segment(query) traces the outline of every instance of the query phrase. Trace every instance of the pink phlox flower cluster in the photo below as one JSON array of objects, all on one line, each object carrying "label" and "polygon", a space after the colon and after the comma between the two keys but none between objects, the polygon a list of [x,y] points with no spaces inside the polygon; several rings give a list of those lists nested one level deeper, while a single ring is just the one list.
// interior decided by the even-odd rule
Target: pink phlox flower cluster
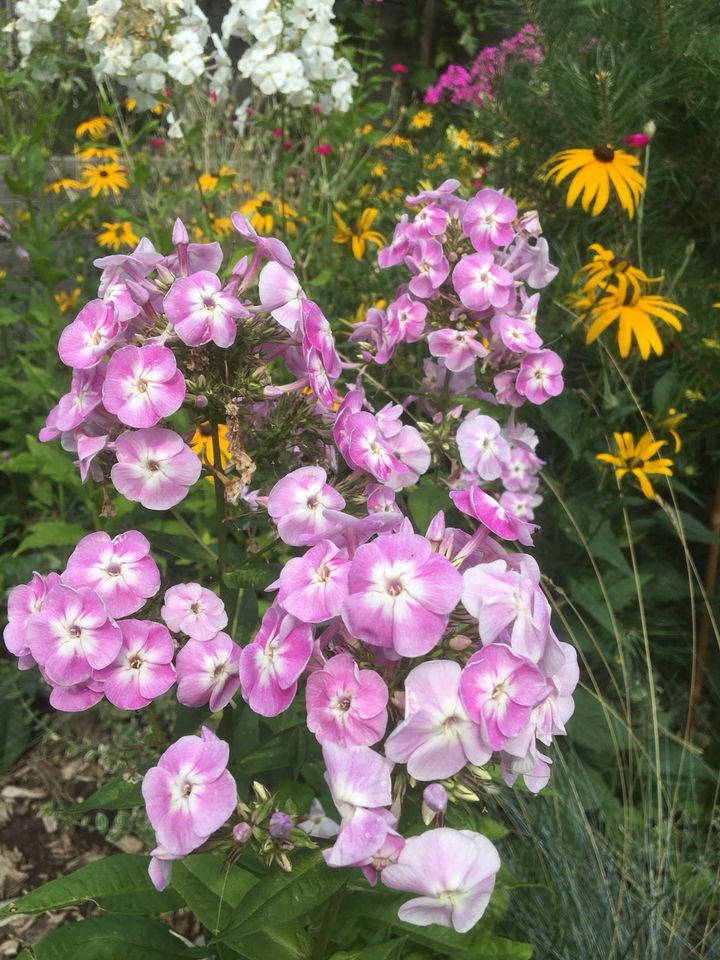
[{"label": "pink phlox flower cluster", "polygon": [[[350,336],[359,346],[363,359],[383,364],[391,359],[399,345],[426,338],[430,353],[449,374],[466,374],[462,389],[473,388],[477,362],[493,371],[495,393],[487,395],[495,402],[519,406],[526,401],[539,405],[562,391],[562,362],[557,354],[545,348],[536,327],[539,294],[527,291],[543,289],[556,276],[535,210],[519,217],[516,203],[502,191],[485,187],[467,201],[458,196],[459,181],[447,180],[437,188],[406,198],[415,216],[404,215],[396,226],[391,243],[380,252],[378,262],[383,269],[404,264],[411,277],[401,286],[386,310],[372,308]],[[450,388],[449,379],[436,377],[440,393]]]},{"label": "pink phlox flower cluster", "polygon": [[514,36],[504,40],[497,46],[489,46],[482,49],[469,67],[451,63],[440,76],[436,84],[426,91],[424,99],[427,104],[437,104],[449,94],[452,103],[473,103],[479,106],[490,106],[496,98],[498,77],[506,70],[508,62],[524,61],[536,66],[544,60],[540,33],[534,25],[528,23]]},{"label": "pink phlox flower cluster", "polygon": [[[235,343],[239,324],[252,323],[265,314],[278,324],[279,336],[258,349],[258,365],[272,355],[283,356],[294,382],[265,388],[268,399],[308,388],[320,408],[331,411],[338,398],[333,385],[343,369],[330,326],[319,306],[306,297],[292,268],[295,264],[286,246],[275,238],[260,238],[243,216],[237,213],[231,219],[242,239],[253,247],[252,256],[240,258],[226,284],[217,276],[224,258],[220,243],[190,244],[185,226],[178,219],[173,230],[174,252],[164,256],[145,237],[130,254],[115,254],[94,261],[101,271],[98,298],[85,305],[60,336],[58,348],[61,360],[73,370],[70,389],[50,412],[39,438],[45,442],[59,437],[64,448],[76,453],[81,477],[100,481],[108,476],[119,493],[149,509],[162,510],[178,504],[201,475],[202,463],[167,420],[189,401],[185,370],[177,364],[186,347],[197,348],[209,345],[228,350]],[[246,300],[249,289],[257,281],[260,304]],[[397,321],[401,326],[415,323],[403,315]]]}]

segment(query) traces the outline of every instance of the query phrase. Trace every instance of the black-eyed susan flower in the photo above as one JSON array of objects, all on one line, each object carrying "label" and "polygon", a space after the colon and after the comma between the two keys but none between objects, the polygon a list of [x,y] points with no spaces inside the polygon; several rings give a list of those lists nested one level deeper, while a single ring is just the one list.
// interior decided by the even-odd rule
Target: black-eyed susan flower
[{"label": "black-eyed susan flower", "polygon": [[549,169],[545,174],[545,180],[554,179],[558,185],[572,174],[571,182],[565,204],[570,208],[582,194],[582,207],[587,212],[592,205],[591,215],[595,216],[602,212],[608,204],[611,185],[628,215],[631,219],[646,185],[645,178],[635,169],[640,163],[639,158],[619,149],[614,149],[610,146],[601,146],[593,148],[578,148],[561,151],[546,162]]},{"label": "black-eyed susan flower", "polygon": [[58,194],[62,191],[70,189],[80,190],[85,188],[85,184],[78,180],[73,178],[62,178],[49,184],[44,188],[44,192]]},{"label": "black-eyed susan flower", "polygon": [[104,197],[112,193],[118,196],[121,190],[130,187],[125,168],[115,162],[109,162],[95,165],[87,164],[83,167],[83,179],[81,184],[82,188],[90,190],[92,197],[97,197],[101,192]]},{"label": "black-eyed susan flower", "polygon": [[134,232],[132,225],[128,220],[115,223],[109,222],[102,222],[102,227],[106,228],[97,236],[97,240],[100,246],[110,248],[117,251],[123,246],[134,247],[139,243],[140,239]]},{"label": "black-eyed susan flower", "polygon": [[112,160],[118,162],[121,160],[121,152],[119,148],[115,147],[103,147],[90,144],[78,151],[78,156],[84,161],[96,159],[101,159]]},{"label": "black-eyed susan flower", "polygon": [[287,203],[283,204],[279,199],[273,198],[269,192],[261,191],[254,197],[243,204],[240,209],[241,213],[248,218],[252,226],[259,234],[267,235],[272,232],[276,219],[284,219],[286,231],[290,234],[297,234],[297,226],[294,222],[298,215],[296,210]]},{"label": "black-eyed susan flower", "polygon": [[54,299],[60,310],[61,314],[67,313],[74,309],[78,304],[81,293],[81,288],[77,287],[70,291],[60,291],[54,295]]},{"label": "black-eyed susan flower", "polygon": [[80,140],[83,136],[88,135],[94,140],[102,138],[104,134],[112,128],[112,121],[107,116],[98,116],[85,121],[77,126],[76,131],[76,138]]},{"label": "black-eyed susan flower", "polygon": [[431,126],[433,121],[433,115],[431,111],[427,110],[418,110],[410,121],[411,126],[417,129],[427,128]]},{"label": "black-eyed susan flower", "polygon": [[336,232],[332,242],[343,244],[350,242],[354,257],[359,261],[363,259],[366,248],[366,243],[372,243],[381,248],[385,241],[383,235],[376,230],[371,229],[378,214],[378,208],[369,207],[363,210],[355,224],[351,228],[337,212],[333,210],[333,216],[336,226]]},{"label": "black-eyed susan flower", "polygon": [[682,324],[676,313],[687,315],[687,310],[662,296],[645,294],[627,284],[623,290],[611,284],[592,309],[591,324],[586,336],[586,343],[592,343],[614,322],[618,321],[618,348],[622,358],[628,358],[634,339],[643,359],[647,360],[651,352],[661,356],[664,349],[655,321],[661,320],[677,331],[682,330]]},{"label": "black-eyed susan flower", "polygon": [[655,499],[655,492],[647,474],[671,476],[673,461],[668,458],[653,458],[668,441],[655,441],[648,431],[635,443],[632,432],[615,432],[614,437],[618,451],[617,455],[606,453],[597,454],[596,459],[613,465],[617,479],[620,480],[629,473],[636,477],[645,496],[651,499]]},{"label": "black-eyed susan flower", "polygon": [[642,289],[642,283],[653,283],[661,281],[662,277],[651,278],[643,271],[632,264],[630,260],[625,257],[616,255],[611,249],[605,248],[599,243],[590,244],[589,250],[593,251],[593,259],[581,268],[580,273],[585,275],[583,290],[587,293],[591,294],[599,288],[606,287],[612,280],[617,286],[620,297],[624,299],[629,288],[640,293]]},{"label": "black-eyed susan flower", "polygon": [[[212,432],[212,426],[208,420],[197,426],[189,444],[191,448],[201,459],[205,463],[213,466],[217,469],[225,470],[231,461],[227,431],[227,426],[223,424],[218,424],[218,435],[220,455],[220,465],[215,462]],[[207,479],[214,484],[214,477],[210,476]]]}]

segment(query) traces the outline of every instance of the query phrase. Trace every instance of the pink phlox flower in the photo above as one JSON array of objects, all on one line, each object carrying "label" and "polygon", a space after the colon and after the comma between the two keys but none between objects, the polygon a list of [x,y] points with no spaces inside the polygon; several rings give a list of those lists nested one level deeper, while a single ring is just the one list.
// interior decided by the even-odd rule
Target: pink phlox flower
[{"label": "pink phlox flower", "polygon": [[278,580],[266,589],[279,588],[277,602],[290,614],[307,623],[320,623],[338,615],[347,593],[348,557],[330,540],[322,540],[300,557],[293,558],[286,563]]},{"label": "pink phlox flower", "polygon": [[546,697],[549,689],[542,671],[527,657],[514,653],[509,646],[499,643],[490,643],[472,656],[462,672],[460,683],[460,697],[469,715],[481,727],[483,739],[494,750],[502,750],[510,739],[516,737],[531,725],[532,709]]},{"label": "pink phlox flower", "polygon": [[343,621],[352,635],[372,645],[391,647],[402,656],[420,656],[429,652],[439,641],[462,592],[462,578],[450,562],[432,551],[430,543],[420,535],[400,533],[385,536],[359,547],[352,561],[348,577],[349,596],[343,605],[342,613]]},{"label": "pink phlox flower", "polygon": [[341,370],[341,362],[336,350],[331,326],[318,305],[312,301],[305,299],[302,305],[302,318],[303,349],[307,351],[312,348],[319,354],[330,378],[334,380],[340,376]]},{"label": "pink phlox flower", "polygon": [[111,480],[117,490],[130,501],[138,501],[148,509],[168,509],[183,500],[191,486],[199,479],[202,469],[201,461],[177,433],[168,429],[154,427],[122,433],[115,442],[116,463],[111,469]]},{"label": "pink phlox flower", "polygon": [[[62,397],[47,419],[47,426],[58,433],[74,430],[86,421],[102,401],[102,388],[106,371],[104,364],[88,369],[78,369],[73,372],[70,391]],[[40,439],[54,439],[54,437],[41,435]]]},{"label": "pink phlox flower", "polygon": [[504,195],[503,192],[488,188],[480,190],[466,205],[463,213],[462,228],[469,237],[474,248],[478,252],[493,251],[496,247],[507,247],[514,240],[515,232],[512,225],[517,215],[517,206],[511,198]]},{"label": "pink phlox flower", "polygon": [[240,664],[240,677],[243,696],[253,710],[263,716],[275,716],[287,709],[295,697],[298,679],[306,667],[313,650],[313,639],[312,628],[307,624],[301,622],[274,603],[264,615],[261,626],[252,643],[242,649]]},{"label": "pink phlox flower", "polygon": [[132,427],[145,428],[155,426],[160,420],[173,414],[182,406],[186,392],[185,378],[177,367],[175,356],[171,350],[163,346],[137,346],[129,345],[114,353],[109,361],[102,390],[104,408],[110,413],[115,414],[122,423]]},{"label": "pink phlox flower", "polygon": [[562,392],[564,385],[562,374],[564,364],[558,354],[551,350],[542,350],[535,353],[527,354],[522,358],[516,384],[517,392],[534,404],[538,405],[542,404],[552,397],[558,396]]},{"label": "pink phlox flower", "polygon": [[488,481],[496,480],[502,475],[504,466],[511,456],[510,446],[502,435],[500,426],[493,418],[472,411],[459,426],[456,437],[461,460],[466,468],[473,471],[482,479]]},{"label": "pink phlox flower", "polygon": [[378,256],[378,264],[380,268],[385,269],[402,263],[410,248],[410,226],[407,214],[403,214],[400,220],[395,227],[392,242],[380,250]]},{"label": "pink phlox flower", "polygon": [[58,343],[58,351],[60,358],[67,366],[77,369],[85,369],[93,367],[102,360],[110,346],[114,344],[121,332],[122,328],[113,305],[97,298],[85,305],[74,320],[63,330]]},{"label": "pink phlox flower", "polygon": [[491,644],[509,630],[509,642],[513,651],[538,663],[544,654],[550,623],[550,610],[548,602],[539,586],[539,581],[523,572],[512,571],[502,559],[474,566],[464,572],[463,604],[470,614],[478,620],[480,637],[483,644]]},{"label": "pink phlox flower", "polygon": [[27,635],[27,626],[33,616],[40,613],[49,591],[61,583],[60,576],[56,573],[50,573],[45,576],[35,572],[28,583],[13,587],[9,592],[7,602],[7,614],[8,622],[3,631],[3,638],[8,651],[19,657],[26,657],[31,654]]},{"label": "pink phlox flower", "polygon": [[395,827],[397,820],[386,808],[392,802],[391,779],[391,763],[367,746],[340,746],[330,742],[323,744],[323,757],[327,771],[325,776],[335,805],[342,818],[341,827],[334,846],[322,853],[328,865],[339,867],[359,864],[380,850],[390,829]]},{"label": "pink phlox flower", "polygon": [[516,389],[517,370],[506,370],[494,375],[493,384],[496,391],[496,398],[498,403],[507,404],[516,408],[522,406],[525,401],[525,397],[519,394]]},{"label": "pink phlox flower", "polygon": [[456,192],[461,185],[460,180],[449,178],[444,181],[435,189],[422,191],[416,195],[406,195],[406,201],[409,206],[416,206],[427,203],[433,203],[447,211],[450,216],[461,217],[466,202],[457,196]]},{"label": "pink phlox flower", "polygon": [[390,827],[380,848],[371,855],[366,857],[359,865],[365,878],[371,886],[375,886],[383,870],[388,866],[397,862],[400,854],[405,845],[405,839],[394,829]]},{"label": "pink phlox flower", "polygon": [[496,310],[506,310],[515,303],[515,282],[511,273],[496,263],[491,252],[470,254],[462,257],[455,267],[452,274],[452,284],[463,305],[469,309],[482,311],[491,307]]},{"label": "pink phlox flower", "polygon": [[325,518],[325,509],[340,510],[345,506],[345,499],[328,484],[326,471],[319,467],[303,467],[290,473],[275,484],[269,495],[267,505],[269,515],[277,525],[279,535],[285,543],[295,546],[310,546],[328,537],[337,529],[336,522]]},{"label": "pink phlox flower", "polygon": [[223,602],[215,593],[195,582],[179,584],[169,588],[164,595],[164,603],[160,613],[163,620],[171,631],[184,633],[193,639],[201,642],[210,641],[227,626],[228,618]]},{"label": "pink phlox flower", "polygon": [[127,254],[113,254],[93,261],[94,266],[102,270],[98,293],[102,299],[110,287],[120,282],[124,282],[138,305],[144,305],[157,291],[156,285],[147,279],[150,273],[154,271],[164,258],[155,249],[151,241],[143,236],[134,250]]},{"label": "pink phlox flower", "polygon": [[526,787],[533,795],[538,793],[548,784],[550,777],[551,759],[539,753],[534,742],[523,756],[518,756],[503,751],[500,754],[501,770],[503,778],[508,786],[513,786],[519,776],[522,776]]},{"label": "pink phlox flower", "polygon": [[106,533],[99,531],[84,537],[77,545],[68,560],[62,579],[64,583],[75,588],[91,587],[103,601],[110,615],[114,617],[123,617],[137,612],[149,598],[156,594],[160,586],[160,572],[155,561],[150,555],[150,543],[140,532],[132,530],[112,538]]},{"label": "pink phlox flower", "polygon": [[[247,219],[240,212],[234,212],[231,216],[232,225],[244,239],[255,247],[255,253],[248,274],[254,277],[259,261],[264,258],[274,261],[289,269],[294,268],[294,260],[287,247],[281,240],[273,237],[263,237],[258,234]],[[250,281],[246,280],[246,287]]]},{"label": "pink phlox flower", "polygon": [[321,670],[313,672],[307,679],[306,695],[308,727],[321,744],[331,742],[343,746],[372,745],[383,737],[387,723],[388,688],[380,675],[372,670],[360,670],[352,656],[342,653],[331,657]]},{"label": "pink phlox flower", "polygon": [[542,503],[543,499],[540,495],[534,493],[524,492],[514,492],[506,490],[500,497],[499,503],[506,511],[511,513],[523,520],[533,522],[535,515],[534,510]]},{"label": "pink phlox flower", "polygon": [[428,310],[426,304],[416,301],[406,293],[390,303],[387,309],[388,335],[395,343],[404,342],[414,342],[422,338],[425,328],[425,322]]},{"label": "pink phlox flower", "polygon": [[95,670],[99,670],[114,661],[122,645],[122,635],[119,627],[109,615],[103,602],[93,589],[82,587],[77,589],[57,583],[47,592],[40,612],[31,617],[27,624],[26,637],[32,655],[51,683],[68,686],[90,680]]},{"label": "pink phlox flower", "polygon": [[220,243],[215,241],[207,243],[188,243],[185,252],[181,254],[181,250],[170,254],[163,258],[160,264],[175,275],[187,276],[202,271],[217,274],[222,264],[223,252]]},{"label": "pink phlox flower", "polygon": [[326,816],[324,808],[318,799],[314,798],[310,806],[308,813],[307,818],[298,823],[298,827],[310,836],[319,839],[329,839],[338,835],[340,827],[337,822]]},{"label": "pink phlox flower", "polygon": [[469,716],[460,698],[461,667],[458,663],[447,660],[437,660],[423,663],[411,670],[405,681],[405,718],[391,733],[385,744],[386,755],[392,760],[406,764],[411,777],[424,782],[454,776],[469,763],[484,765],[491,757],[492,749],[483,739],[480,727]]},{"label": "pink phlox flower", "polygon": [[240,687],[239,667],[242,648],[232,640],[228,633],[220,632],[209,641],[189,640],[178,653],[176,660],[178,701],[187,706],[198,707],[208,703],[211,711],[216,712],[227,706]]},{"label": "pink phlox flower", "polygon": [[384,440],[388,442],[395,438],[400,432],[403,426],[402,421],[403,406],[400,404],[389,402],[374,414],[379,432],[381,433]]},{"label": "pink phlox flower", "polygon": [[106,303],[114,307],[116,319],[122,330],[126,328],[130,320],[134,319],[141,311],[142,307],[135,302],[126,284],[121,281],[112,281],[105,289],[101,299]]},{"label": "pink phlox flower", "polygon": [[440,287],[448,277],[450,270],[448,261],[444,254],[443,247],[436,239],[421,239],[414,244],[411,251],[403,260],[411,271],[413,276],[408,285],[410,293],[419,298],[426,299],[432,296]]},{"label": "pink phlox flower", "polygon": [[270,261],[261,269],[258,286],[261,306],[270,313],[277,322],[293,335],[303,319],[303,304],[306,296],[295,273],[291,270],[274,261]]},{"label": "pink phlox flower", "polygon": [[396,501],[396,492],[390,487],[385,485],[369,483],[366,488],[367,502],[368,513],[400,513],[400,509]]},{"label": "pink phlox flower", "polygon": [[63,712],[77,713],[90,709],[102,700],[104,695],[103,690],[104,686],[102,682],[93,678],[74,684],[65,685],[53,683],[45,674],[44,678],[51,686],[49,701],[50,705],[53,709]]},{"label": "pink phlox flower", "polygon": [[[573,694],[579,681],[579,670],[577,652],[573,646],[559,641],[557,645],[563,659],[560,665],[556,664],[551,668],[554,672],[545,678],[551,690],[547,697],[535,708],[533,716],[536,737],[547,746],[551,744],[553,736],[566,734],[565,725],[572,716],[574,711]],[[544,669],[544,662],[539,665]]]},{"label": "pink phlox flower", "polygon": [[407,467],[394,457],[387,442],[380,431],[376,417],[367,411],[347,415],[341,424],[350,440],[346,450],[339,445],[345,459],[353,469],[363,469],[382,482],[387,482],[393,470],[399,473],[407,472]]},{"label": "pink phlox flower", "polygon": [[[365,320],[355,325],[349,339],[360,344],[362,358],[367,361],[372,359],[376,363],[383,365],[390,360],[394,354],[397,343],[394,337],[390,333],[389,321],[385,311],[375,308],[371,308],[367,311]],[[374,354],[369,351],[374,349]],[[366,349],[365,345],[371,349]]]},{"label": "pink phlox flower", "polygon": [[473,367],[477,358],[487,356],[488,351],[484,344],[478,341],[478,330],[461,330],[444,328],[432,332],[428,338],[428,346],[432,355],[443,359],[446,369],[454,373],[458,373]]},{"label": "pink phlox flower", "polygon": [[443,392],[446,384],[450,396],[464,396],[475,386],[476,382],[474,363],[456,374],[448,370],[443,359],[434,362],[431,358],[426,358],[423,362],[424,377],[421,383],[421,388],[429,393],[439,394]]},{"label": "pink phlox flower", "polygon": [[169,885],[172,875],[172,868],[173,862],[184,858],[182,855],[171,853],[160,846],[156,846],[151,852],[151,860],[148,871],[151,881],[156,889],[161,892]]},{"label": "pink phlox flower", "polygon": [[542,461],[526,448],[519,446],[511,447],[509,459],[503,464],[502,475],[503,483],[507,491],[528,491],[536,484],[537,471],[544,465]]},{"label": "pink phlox flower", "polygon": [[405,521],[400,511],[379,511],[371,512],[364,516],[356,516],[336,510],[325,510],[325,518],[334,524],[335,529],[331,535],[334,542],[343,549],[348,556],[352,557],[360,545],[366,542],[374,536],[397,531],[400,524]]},{"label": "pink phlox flower", "polygon": [[233,296],[222,290],[221,280],[214,274],[204,269],[185,277],[178,278],[164,298],[163,305],[168,318],[182,342],[190,346],[198,346],[213,342],[219,347],[228,348],[235,340],[237,331],[235,320],[250,318],[250,312]]},{"label": "pink phlox flower", "polygon": [[533,325],[517,315],[495,314],[491,320],[491,327],[493,331],[500,339],[505,347],[513,353],[525,353],[538,350],[542,346],[543,340],[537,333]]},{"label": "pink phlox flower", "polygon": [[186,736],[173,743],[161,756],[156,766],[149,769],[143,778],[142,789],[148,817],[161,847],[174,858],[186,855],[199,847],[230,818],[237,803],[237,789],[234,779],[228,771],[229,746],[204,726],[201,736]]},{"label": "pink phlox flower", "polygon": [[559,271],[558,267],[550,263],[548,243],[544,237],[534,238],[534,243],[528,237],[520,237],[502,260],[502,266],[511,273],[516,281],[526,281],[532,288],[537,290],[545,287],[555,278]]},{"label": "pink phlox flower", "polygon": [[393,466],[385,481],[391,487],[395,490],[414,485],[429,468],[431,460],[431,451],[418,430],[410,425],[404,425],[396,435],[387,442],[393,457],[402,467]]},{"label": "pink phlox flower", "polygon": [[420,926],[438,924],[452,928],[459,933],[466,933],[478,922],[486,910],[495,885],[496,874],[500,868],[500,859],[494,845],[485,837],[472,831],[442,827],[408,838],[396,864],[391,864],[384,869],[381,876],[383,884],[392,889],[421,894],[399,907],[399,919]]},{"label": "pink phlox flower", "polygon": [[425,238],[439,237],[445,233],[448,223],[448,213],[440,205],[431,202],[424,206],[418,211],[408,229],[408,236],[413,241]]},{"label": "pink phlox flower", "polygon": [[450,497],[460,511],[476,519],[491,532],[505,540],[513,541],[517,540],[524,545],[532,545],[532,534],[536,526],[510,513],[499,504],[497,500],[475,485],[466,490],[450,492]]},{"label": "pink phlox flower", "polygon": [[176,673],[172,662],[174,654],[174,642],[164,625],[148,620],[125,619],[118,624],[122,633],[123,644],[115,660],[103,669],[94,671],[93,678],[102,682],[104,694],[111,703],[123,710],[136,710],[146,707],[155,699],[168,691],[175,681]]}]

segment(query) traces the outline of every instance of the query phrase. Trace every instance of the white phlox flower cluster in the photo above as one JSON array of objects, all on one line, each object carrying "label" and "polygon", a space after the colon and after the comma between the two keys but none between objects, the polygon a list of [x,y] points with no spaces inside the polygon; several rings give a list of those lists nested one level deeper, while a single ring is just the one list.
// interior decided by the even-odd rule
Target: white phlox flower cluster
[{"label": "white phlox flower cluster", "polygon": [[74,3],[67,0],[18,0],[12,7],[13,19],[4,27],[4,31],[15,36],[18,49],[22,57],[20,64],[24,67],[30,64],[33,76],[39,79],[54,79],[59,73],[57,58],[51,55],[40,59],[31,59],[31,55],[36,47],[45,41],[51,40],[53,33],[52,26],[61,11],[70,15],[84,13],[85,2]]},{"label": "white phlox flower cluster", "polygon": [[351,104],[353,87],[357,84],[357,76],[346,58],[334,55],[338,34],[332,22],[334,15],[334,0],[233,0],[222,24],[222,39],[226,45],[233,36],[245,40],[249,45],[238,62],[238,70],[243,77],[248,78],[261,93],[268,96],[279,94],[285,96],[291,106],[318,104],[323,112],[346,111]]},{"label": "white phlox flower cluster", "polygon": [[86,46],[95,62],[94,72],[98,79],[112,79],[124,85],[140,109],[149,109],[156,103],[161,92],[174,84],[189,86],[205,73],[205,47],[210,37],[210,30],[206,16],[194,0],[97,0],[87,6],[89,21]]}]

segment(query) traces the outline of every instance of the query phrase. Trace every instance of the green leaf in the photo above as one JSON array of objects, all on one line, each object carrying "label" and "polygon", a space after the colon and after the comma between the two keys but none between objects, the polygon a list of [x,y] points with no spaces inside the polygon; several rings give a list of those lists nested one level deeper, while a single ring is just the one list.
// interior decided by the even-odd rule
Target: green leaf
[{"label": "green leaf", "polygon": [[35,682],[28,676],[23,675],[17,676],[17,672],[9,663],[0,665],[4,668],[0,674],[0,774],[11,769],[30,744],[33,724],[33,713],[22,701],[23,692],[30,697]]},{"label": "green leaf", "polygon": [[409,509],[416,529],[424,531],[437,513],[441,510],[447,510],[451,505],[448,488],[427,478],[423,478],[418,485],[411,490],[408,496]]},{"label": "green leaf", "polygon": [[130,809],[142,805],[141,783],[132,783],[120,778],[114,778],[100,788],[87,799],[72,806],[55,811],[59,816],[70,817],[82,814],[89,811]]},{"label": "green leaf", "polygon": [[165,924],[148,918],[121,916],[109,914],[65,925],[54,930],[32,948],[37,960],[187,960],[210,957],[213,952],[206,948],[190,948]]},{"label": "green leaf", "polygon": [[41,521],[34,526],[20,544],[14,554],[16,556],[28,550],[50,546],[56,547],[61,546],[73,546],[88,533],[84,527],[78,524],[58,521]]},{"label": "green leaf", "polygon": [[214,555],[210,547],[206,549],[196,541],[188,537],[151,530],[144,528],[144,532],[154,549],[161,551],[179,559],[197,561],[205,564],[214,562]]},{"label": "green leaf", "polygon": [[369,946],[359,950],[353,951],[342,951],[333,953],[329,960],[396,960],[407,941],[405,936],[385,943]]},{"label": "green leaf", "polygon": [[223,575],[223,580],[227,586],[235,588],[243,588],[264,589],[278,577],[281,569],[280,564],[270,564],[262,560],[257,559],[245,561]]},{"label": "green leaf", "polygon": [[302,960],[308,956],[309,940],[302,930],[298,929],[298,923],[287,923],[256,932],[250,938],[237,940],[234,945],[245,960]]},{"label": "green leaf", "polygon": [[584,406],[578,397],[573,393],[566,391],[561,398],[550,404],[545,404],[540,408],[542,418],[552,431],[558,435],[566,444],[572,453],[574,459],[578,459],[583,451],[583,440],[580,430],[584,414]]},{"label": "green leaf", "polygon": [[230,915],[250,889],[258,882],[256,877],[234,864],[230,864],[222,854],[208,853],[189,856],[173,865],[172,886],[204,926],[215,932],[230,920]]},{"label": "green leaf", "polygon": [[218,935],[221,941],[235,947],[235,941],[303,915],[324,902],[347,880],[348,871],[340,869],[328,869],[320,851],[300,855],[293,859],[293,870],[289,873],[272,873],[259,882],[241,902],[234,920]]},{"label": "green leaf", "polygon": [[16,914],[32,914],[69,907],[92,901],[109,910],[115,910],[119,913],[153,915],[176,909],[183,904],[177,894],[171,891],[160,893],[154,888],[148,875],[148,857],[125,854],[117,854],[95,861],[80,868],[67,876],[52,880],[21,898],[6,905],[0,911],[0,918]]}]

